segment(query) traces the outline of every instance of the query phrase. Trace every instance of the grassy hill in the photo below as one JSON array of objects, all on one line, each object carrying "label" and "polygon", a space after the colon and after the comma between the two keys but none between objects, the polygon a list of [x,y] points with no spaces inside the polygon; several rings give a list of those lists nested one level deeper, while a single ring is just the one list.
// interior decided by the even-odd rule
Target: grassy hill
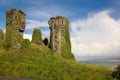
[{"label": "grassy hill", "polygon": [[7,51],[3,48],[0,48],[0,75],[12,76],[27,77],[33,78],[37,78],[41,80],[113,80],[109,71],[107,71],[106,67],[97,66],[93,65],[88,65],[76,62],[77,61],[72,60],[68,60],[64,59],[59,55],[51,53],[50,49],[43,45],[38,46],[34,44],[31,44],[29,47],[15,51]]}]

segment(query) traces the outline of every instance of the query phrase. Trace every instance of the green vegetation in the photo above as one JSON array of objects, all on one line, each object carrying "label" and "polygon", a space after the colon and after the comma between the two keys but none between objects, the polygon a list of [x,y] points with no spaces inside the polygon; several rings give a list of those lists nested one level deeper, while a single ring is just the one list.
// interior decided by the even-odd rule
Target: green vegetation
[{"label": "green vegetation", "polygon": [[117,78],[115,79],[120,80],[120,65],[118,65],[112,73],[113,78]]},{"label": "green vegetation", "polygon": [[35,28],[33,32],[32,38],[32,42],[37,44],[41,44],[42,42],[42,38],[41,31],[39,29]]},{"label": "green vegetation", "polygon": [[0,29],[0,41],[4,40],[4,33],[2,29]]},{"label": "green vegetation", "polygon": [[43,41],[45,46],[48,46],[49,43],[48,38],[44,38],[44,40]]},{"label": "green vegetation", "polygon": [[4,33],[2,29],[0,29],[0,48],[3,48],[4,42]]},{"label": "green vegetation", "polygon": [[24,49],[29,47],[30,45],[30,40],[28,39],[24,39],[22,43],[22,45],[21,49]]},{"label": "green vegetation", "polygon": [[[6,38],[2,43],[1,41],[2,45],[0,43],[0,75],[7,76],[17,76],[22,77],[37,78],[41,80],[113,80],[111,74],[106,68],[106,67],[91,65],[83,64],[75,61],[74,58],[73,54],[71,52],[71,45],[69,31],[69,23],[67,19],[66,20],[66,24],[65,26],[63,35],[65,39],[61,45],[61,55],[55,54],[53,54],[47,45],[49,44],[47,37],[44,41],[43,40],[42,42],[41,31],[38,29],[34,29],[33,35],[32,38],[32,42],[31,42],[27,39],[23,39],[21,34],[19,34],[15,37],[18,37],[18,42],[21,42],[21,48],[19,49],[13,50],[9,49],[16,43],[13,43],[15,36],[13,32],[13,28],[9,25],[9,22],[7,25],[6,34]],[[43,43],[44,42],[45,45],[43,45]],[[0,33],[1,34],[2,34],[1,32]],[[1,38],[1,35],[0,36]]]},{"label": "green vegetation", "polygon": [[62,43],[61,48],[61,56],[66,59],[70,59],[74,60],[74,57],[71,51],[71,44],[70,39],[69,26],[69,22],[66,18],[66,26],[65,24],[64,29],[65,31],[63,35],[65,39],[66,40]]},{"label": "green vegetation", "polygon": [[113,80],[109,71],[107,71],[106,67],[102,67],[98,66],[88,65],[80,63],[70,60],[65,59],[60,56],[59,56],[56,54],[52,54],[50,49],[46,46],[42,45],[32,44],[29,45],[29,42],[28,40],[24,40],[24,45],[27,46],[25,45],[30,46],[29,47],[15,51],[7,51],[0,48],[0,75],[8,75],[24,77],[29,77],[36,78],[44,80]]},{"label": "green vegetation", "polygon": [[8,25],[6,29],[6,35],[5,44],[4,45],[7,50],[11,48],[13,44],[14,38],[13,28],[12,27]]}]

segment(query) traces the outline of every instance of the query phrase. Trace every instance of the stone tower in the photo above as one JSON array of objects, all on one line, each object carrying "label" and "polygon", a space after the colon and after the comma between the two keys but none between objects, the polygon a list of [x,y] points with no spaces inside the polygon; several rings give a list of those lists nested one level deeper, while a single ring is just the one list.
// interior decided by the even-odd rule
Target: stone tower
[{"label": "stone tower", "polygon": [[12,48],[15,49],[19,49],[21,47],[22,37],[23,39],[23,34],[26,24],[25,18],[26,14],[22,11],[18,9],[14,8],[11,9],[6,12],[6,29],[8,26],[12,27],[14,33],[13,38],[14,36],[13,44]]},{"label": "stone tower", "polygon": [[66,21],[65,17],[57,16],[56,18],[54,17],[50,18],[50,21],[49,19],[48,23],[50,27],[50,47],[53,53],[60,53],[61,51],[61,43],[64,42],[65,39],[63,35],[64,35],[65,19]]}]

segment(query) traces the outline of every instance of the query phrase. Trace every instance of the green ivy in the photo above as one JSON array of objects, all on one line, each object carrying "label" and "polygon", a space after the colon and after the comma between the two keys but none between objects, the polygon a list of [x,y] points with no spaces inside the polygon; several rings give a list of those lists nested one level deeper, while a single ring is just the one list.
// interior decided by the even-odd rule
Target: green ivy
[{"label": "green ivy", "polygon": [[69,26],[69,20],[68,22],[67,18],[64,17],[66,20],[65,19],[66,23],[64,27],[64,31],[65,31],[63,35],[65,39],[65,40],[66,41],[62,42],[61,47],[61,56],[66,59],[70,59],[74,60],[74,56],[71,51],[71,44],[70,39]]},{"label": "green ivy", "polygon": [[30,40],[28,39],[24,39],[22,43],[21,49],[24,49],[29,47],[30,45]]},{"label": "green ivy", "polygon": [[42,38],[41,31],[39,29],[35,28],[32,35],[32,43],[41,44],[42,44]]},{"label": "green ivy", "polygon": [[12,47],[14,39],[14,35],[13,28],[11,26],[7,26],[6,31],[6,35],[5,44],[5,48],[8,49]]},{"label": "green ivy", "polygon": [[4,33],[2,29],[0,29],[0,41],[4,40]]}]

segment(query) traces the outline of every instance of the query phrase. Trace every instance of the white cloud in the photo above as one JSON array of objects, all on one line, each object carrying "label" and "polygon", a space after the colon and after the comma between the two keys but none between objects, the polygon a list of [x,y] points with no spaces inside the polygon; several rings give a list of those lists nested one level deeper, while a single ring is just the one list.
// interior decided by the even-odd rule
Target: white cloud
[{"label": "white cloud", "polygon": [[71,28],[72,30],[71,35],[74,35],[71,37],[72,45],[72,49],[73,53],[77,56],[85,57],[94,56],[107,56],[118,55],[119,52],[120,54],[120,35],[119,37],[120,31],[120,20],[116,20],[110,16],[110,12],[112,11],[106,10],[105,11],[101,11],[97,13],[95,13],[89,16],[88,18],[84,19],[80,19],[72,22],[71,24]]},{"label": "white cloud", "polygon": [[29,29],[38,28],[42,26],[43,27],[48,27],[48,22],[46,21],[41,22],[36,20],[27,20],[26,29]]},{"label": "white cloud", "polygon": [[[47,37],[48,39],[50,35],[50,31],[42,31],[42,37],[43,39]],[[23,34],[23,38],[25,39],[29,39],[31,42],[32,38],[32,34],[25,34],[27,33]]]},{"label": "white cloud", "polygon": [[50,30],[44,30],[46,31],[42,30],[41,29],[42,35],[42,37],[45,38],[47,37],[48,39],[50,36]]},{"label": "white cloud", "polygon": [[71,11],[69,11],[69,10],[58,6],[52,5],[48,6],[47,6],[43,8],[44,7],[39,8],[31,7],[27,8],[26,13],[27,11],[27,16],[32,17],[32,19],[43,20],[49,20],[51,16],[52,17],[59,16],[63,16],[64,15],[65,16],[72,15]]},{"label": "white cloud", "polygon": [[52,15],[48,12],[44,10],[43,10],[32,8],[31,7],[27,13],[29,13],[27,15],[31,17],[36,19],[40,19],[44,20],[45,19],[49,19],[51,16]]},{"label": "white cloud", "polygon": [[23,38],[25,39],[29,39],[31,42],[32,38],[32,34],[23,34]]},{"label": "white cloud", "polygon": [[[49,39],[50,31],[48,30],[49,29],[48,27],[49,27],[48,24],[48,22],[46,21],[42,22],[35,20],[27,20],[26,29],[28,29],[24,35],[24,38],[32,40],[32,34],[28,34],[26,33],[31,33],[32,31],[32,29],[36,28],[40,28],[38,29],[42,28],[41,29],[43,39],[44,37],[48,37]],[[47,29],[43,30],[42,29],[43,27],[47,27]]]}]

